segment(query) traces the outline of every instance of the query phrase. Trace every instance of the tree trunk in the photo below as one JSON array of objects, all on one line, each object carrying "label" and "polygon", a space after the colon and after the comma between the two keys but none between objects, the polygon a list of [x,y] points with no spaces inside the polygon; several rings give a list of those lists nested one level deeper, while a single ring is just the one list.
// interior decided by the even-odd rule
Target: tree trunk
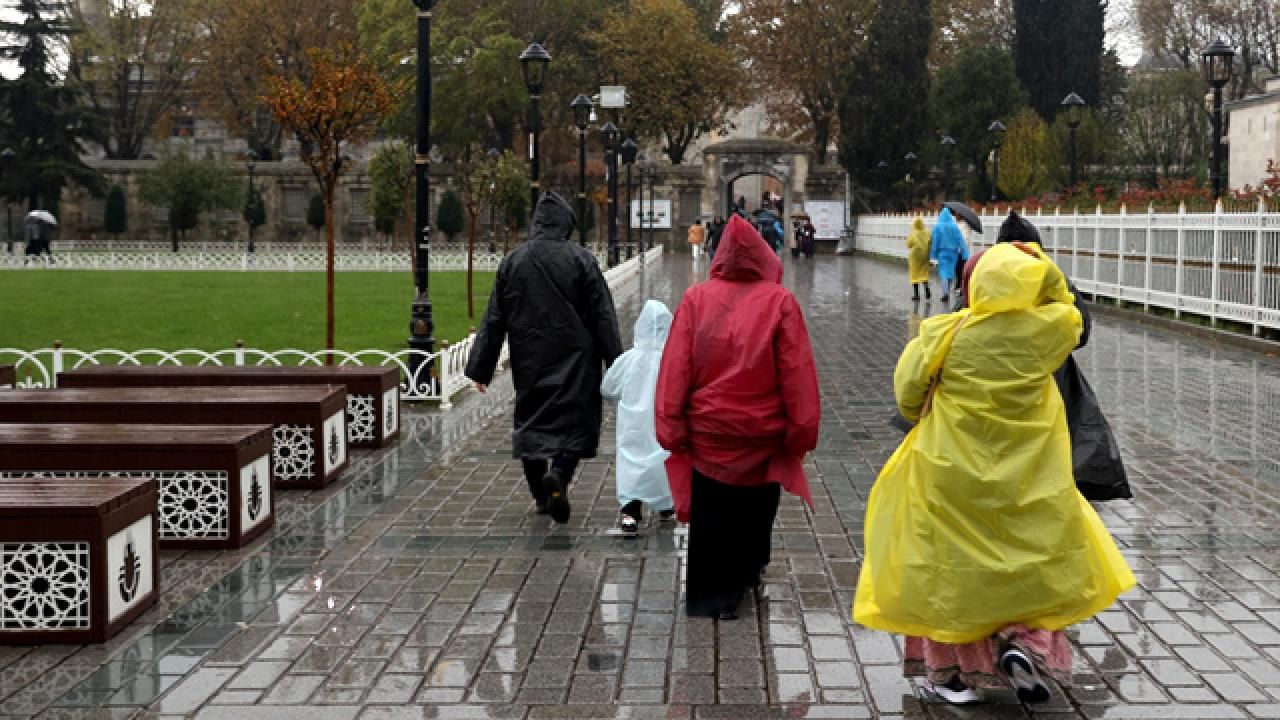
[{"label": "tree trunk", "polygon": [[[329,351],[335,348],[335,324],[334,282],[335,264],[334,219],[334,193],[336,182],[327,182],[324,187],[326,251],[326,347]],[[331,353],[326,355],[326,365],[333,365],[333,357]]]},{"label": "tree trunk", "polygon": [[822,115],[815,117],[813,122],[814,130],[814,134],[813,147],[816,165],[823,166],[827,164],[827,149],[830,138],[831,119],[829,115]]},{"label": "tree trunk", "polygon": [[476,224],[478,212],[470,211],[470,224],[468,237],[467,256],[467,268],[466,283],[467,305],[468,318],[474,320],[473,275],[474,249],[476,230]]}]

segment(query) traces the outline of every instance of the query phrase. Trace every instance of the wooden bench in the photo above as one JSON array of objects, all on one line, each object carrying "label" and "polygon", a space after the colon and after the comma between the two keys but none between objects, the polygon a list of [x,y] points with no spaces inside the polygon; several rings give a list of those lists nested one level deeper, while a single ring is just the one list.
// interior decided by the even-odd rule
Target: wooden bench
[{"label": "wooden bench", "polygon": [[271,366],[115,366],[94,365],[58,373],[57,387],[137,387],[210,385],[215,386],[299,385],[303,384],[344,385],[347,390],[347,423],[349,443],[354,447],[380,447],[394,440],[399,433],[399,369],[395,367],[329,366],[276,367]]},{"label": "wooden bench", "polygon": [[0,424],[0,484],[16,479],[43,477],[83,479],[143,475],[157,480],[157,516],[159,539],[162,547],[229,548],[242,546],[270,527],[274,520],[270,456],[272,431],[270,426],[111,425],[97,424],[58,425]]},{"label": "wooden bench", "polygon": [[16,387],[17,382],[16,367],[11,365],[0,365],[0,389],[11,388]]},{"label": "wooden bench", "polygon": [[75,643],[103,642],[157,602],[156,482],[152,479],[124,477],[99,480],[6,479],[0,486],[0,644]]},{"label": "wooden bench", "polygon": [[92,388],[45,390],[17,390],[0,394],[0,423],[52,423],[63,424],[98,423],[132,424],[245,425],[268,423],[273,426],[272,473],[274,487],[320,488],[337,478],[347,464],[347,436],[345,425],[346,392],[343,386],[305,385],[301,386]]}]

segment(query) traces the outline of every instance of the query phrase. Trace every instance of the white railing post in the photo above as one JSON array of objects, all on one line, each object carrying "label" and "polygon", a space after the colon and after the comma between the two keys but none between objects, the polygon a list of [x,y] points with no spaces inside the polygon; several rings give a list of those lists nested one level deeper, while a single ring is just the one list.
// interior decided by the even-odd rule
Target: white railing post
[{"label": "white railing post", "polygon": [[63,362],[63,348],[61,340],[55,340],[53,345],[52,364],[52,371],[49,384],[51,388],[57,387],[58,378],[64,367]]},{"label": "white railing post", "polygon": [[1100,232],[1102,221],[1101,205],[1097,203],[1095,211],[1093,227],[1092,258],[1092,278],[1095,295],[1096,296],[1100,280],[1100,253],[1101,249],[1100,236]]},{"label": "white railing post", "polygon": [[446,410],[452,407],[451,400],[452,389],[450,383],[450,366],[453,354],[450,350],[449,340],[441,340],[441,348],[437,356],[436,368],[438,375],[438,383],[440,391],[440,408]]},{"label": "white railing post", "polygon": [[1220,292],[1221,237],[1221,224],[1223,208],[1220,199],[1216,204],[1213,216],[1212,244],[1211,283],[1211,294],[1210,313],[1211,327],[1217,328],[1218,307]]},{"label": "white railing post", "polygon": [[1127,235],[1127,206],[1122,203],[1120,208],[1119,227],[1117,239],[1117,269],[1115,294],[1118,300],[1124,300],[1124,291],[1126,283],[1125,246]]},{"label": "white railing post", "polygon": [[237,338],[236,343],[236,347],[234,355],[234,364],[238,367],[243,366],[245,357],[244,352],[244,342],[242,338]]},{"label": "white railing post", "polygon": [[1147,208],[1147,261],[1142,270],[1142,307],[1143,311],[1151,310],[1151,249],[1152,243],[1155,238],[1156,206],[1148,203]]},{"label": "white railing post", "polygon": [[1074,278],[1079,278],[1080,273],[1078,255],[1079,250],[1078,241],[1078,232],[1080,221],[1079,211],[1077,206],[1073,211],[1071,230],[1071,266],[1072,270],[1071,275]]},{"label": "white railing post", "polygon": [[1175,318],[1180,319],[1184,301],[1184,276],[1185,264],[1184,260],[1185,250],[1185,234],[1186,208],[1185,203],[1180,203],[1178,214],[1178,219],[1176,235],[1175,278]]},{"label": "white railing post", "polygon": [[1265,224],[1266,204],[1264,199],[1260,198],[1258,205],[1257,227],[1255,233],[1254,246],[1255,264],[1252,299],[1253,323],[1252,334],[1256,336],[1260,335],[1260,325],[1263,305],[1264,251],[1264,244],[1265,236],[1263,229]]}]

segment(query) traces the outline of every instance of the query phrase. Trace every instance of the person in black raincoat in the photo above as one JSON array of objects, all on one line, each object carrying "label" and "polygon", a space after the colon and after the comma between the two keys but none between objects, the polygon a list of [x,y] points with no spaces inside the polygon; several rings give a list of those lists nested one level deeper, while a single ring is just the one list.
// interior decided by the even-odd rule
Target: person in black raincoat
[{"label": "person in black raincoat", "polygon": [[595,258],[579,245],[568,241],[577,222],[570,205],[554,192],[543,193],[534,212],[530,241],[514,250],[500,264],[487,310],[470,355],[465,373],[482,393],[494,375],[504,339],[509,340],[511,365],[517,397],[514,418],[513,457],[521,459],[528,486],[540,514],[549,514],[561,524],[569,519],[568,487],[580,459],[596,456],[602,417],[601,383],[604,371],[623,351],[613,299]]}]

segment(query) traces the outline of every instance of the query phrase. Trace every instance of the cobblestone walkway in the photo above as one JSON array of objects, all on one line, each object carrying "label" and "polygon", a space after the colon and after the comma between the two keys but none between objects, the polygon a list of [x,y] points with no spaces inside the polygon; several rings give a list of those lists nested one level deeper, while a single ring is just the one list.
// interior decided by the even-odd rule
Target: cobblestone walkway
[{"label": "cobblestone walkway", "polygon": [[[902,436],[886,424],[892,412],[891,373],[906,337],[936,305],[912,306],[903,266],[873,260],[825,257],[788,265],[786,281],[806,308],[822,383],[824,422],[819,449],[811,461],[814,508],[785,496],[776,527],[773,558],[760,599],[734,623],[686,619],[681,612],[684,531],[649,524],[634,541],[609,534],[616,515],[609,441],[598,460],[586,462],[572,489],[573,520],[564,528],[532,513],[518,464],[509,459],[510,386],[500,381],[489,395],[470,397],[448,416],[407,415],[413,430],[397,449],[359,458],[340,484],[324,492],[287,497],[274,536],[238,553],[166,555],[165,601],[130,632],[100,648],[0,648],[0,715],[19,717],[371,718],[1058,718],[1280,718],[1280,364],[1274,359],[1116,318],[1099,316],[1092,345],[1078,355],[1120,437],[1137,498],[1100,508],[1142,583],[1111,610],[1070,631],[1076,648],[1075,686],[1032,714],[1004,694],[986,707],[958,710],[928,700],[900,675],[898,640],[851,625],[848,612],[856,579],[865,499],[879,467]],[[706,271],[677,256],[650,275],[647,294],[676,305],[681,291]],[[642,293],[618,299],[626,326],[635,317]]]}]

